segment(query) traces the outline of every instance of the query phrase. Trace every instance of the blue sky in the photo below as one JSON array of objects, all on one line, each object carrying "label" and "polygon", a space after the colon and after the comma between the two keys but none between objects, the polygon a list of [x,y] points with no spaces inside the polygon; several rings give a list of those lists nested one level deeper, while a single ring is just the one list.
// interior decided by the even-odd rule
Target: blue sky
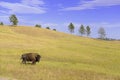
[{"label": "blue sky", "polygon": [[16,14],[19,20],[19,25],[29,25],[33,26],[36,24],[40,24],[44,27],[50,26],[50,28],[54,28],[58,30],[57,31],[67,32],[68,34],[68,25],[71,21],[75,26],[75,35],[78,35],[78,29],[80,26],[82,24],[86,26],[89,25],[91,28],[91,37],[98,37],[98,30],[101,26],[102,27],[105,29],[107,35],[106,36],[110,38],[113,38],[120,39],[120,0],[0,0],[0,21],[1,21],[8,25],[10,24],[9,20],[9,16],[12,14]]}]

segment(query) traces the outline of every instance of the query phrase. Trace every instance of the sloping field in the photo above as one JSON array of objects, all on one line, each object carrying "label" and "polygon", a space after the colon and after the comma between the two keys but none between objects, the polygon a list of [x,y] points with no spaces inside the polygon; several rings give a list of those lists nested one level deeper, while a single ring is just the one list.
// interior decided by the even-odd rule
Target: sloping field
[{"label": "sloping field", "polygon": [[[40,28],[30,27],[16,27],[0,26],[0,77],[4,78],[8,78],[18,80],[120,80],[120,41],[106,41],[87,38],[75,36],[50,30]],[[42,57],[41,62],[36,64],[37,65],[25,64],[27,65],[21,64],[21,62],[20,57],[22,53],[26,53],[27,52],[35,52],[39,53]]]}]

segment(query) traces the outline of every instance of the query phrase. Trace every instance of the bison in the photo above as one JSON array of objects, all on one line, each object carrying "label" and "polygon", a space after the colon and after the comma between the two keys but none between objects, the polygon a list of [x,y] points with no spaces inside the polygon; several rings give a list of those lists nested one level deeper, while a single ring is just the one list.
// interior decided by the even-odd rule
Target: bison
[{"label": "bison", "polygon": [[27,60],[29,63],[31,60],[32,64],[36,64],[36,62],[39,62],[41,57],[38,53],[24,53],[23,55],[22,53],[21,60],[22,58],[22,63],[25,64],[26,64]]}]

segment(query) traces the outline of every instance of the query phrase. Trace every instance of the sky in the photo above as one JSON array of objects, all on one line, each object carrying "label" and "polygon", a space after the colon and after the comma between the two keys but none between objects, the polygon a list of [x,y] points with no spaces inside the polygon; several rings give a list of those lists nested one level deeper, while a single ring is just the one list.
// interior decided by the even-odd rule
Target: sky
[{"label": "sky", "polygon": [[91,34],[90,36],[95,38],[99,37],[98,32],[99,28],[102,27],[105,29],[106,33],[106,37],[111,38],[120,39],[120,0],[0,0],[0,22],[2,22],[7,25],[10,25],[9,17],[11,14],[15,14],[17,17],[19,22],[18,25],[34,26],[36,24],[40,24],[44,28],[49,26],[52,30],[53,29],[55,28],[57,31],[69,33],[68,26],[71,21],[75,26],[75,31],[74,35],[79,35],[78,29],[82,23],[86,28],[86,26],[90,26],[91,30]]}]

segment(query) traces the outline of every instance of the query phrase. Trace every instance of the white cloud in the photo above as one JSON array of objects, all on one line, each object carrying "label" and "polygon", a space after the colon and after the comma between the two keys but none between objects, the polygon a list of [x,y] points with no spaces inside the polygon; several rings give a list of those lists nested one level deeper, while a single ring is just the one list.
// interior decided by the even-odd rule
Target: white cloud
[{"label": "white cloud", "polygon": [[25,5],[36,6],[40,6],[45,4],[43,0],[22,0],[21,3],[23,3]]},{"label": "white cloud", "polygon": [[15,13],[26,14],[39,14],[46,13],[46,9],[43,7],[45,3],[41,0],[34,0],[36,1],[30,0],[23,0],[19,3],[13,3],[5,2],[1,1],[0,3],[0,7],[5,8],[5,9],[0,11],[1,13],[1,11],[5,13],[5,12],[9,14]]},{"label": "white cloud", "polygon": [[98,7],[112,6],[119,5],[120,5],[120,0],[94,0],[90,1],[84,1],[80,4],[76,6],[64,8],[62,10],[66,11],[77,10],[83,10],[90,9],[94,9]]}]

